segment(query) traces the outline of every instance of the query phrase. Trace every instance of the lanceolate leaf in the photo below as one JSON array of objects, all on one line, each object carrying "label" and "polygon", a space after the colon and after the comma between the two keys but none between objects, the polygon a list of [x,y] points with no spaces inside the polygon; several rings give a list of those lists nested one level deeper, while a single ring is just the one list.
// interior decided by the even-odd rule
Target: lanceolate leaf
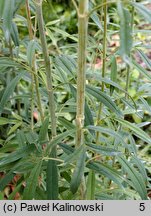
[{"label": "lanceolate leaf", "polygon": [[124,8],[122,4],[123,3],[118,2],[118,12],[120,19],[120,53],[125,59],[125,57],[130,55],[131,50],[132,46],[132,37],[131,20],[131,15],[129,11],[127,10],[129,9]]},{"label": "lanceolate leaf", "polygon": [[16,23],[12,22],[11,31],[11,37],[15,45],[15,46],[19,46],[19,38],[18,29]]},{"label": "lanceolate leaf", "polygon": [[131,123],[125,120],[117,118],[114,119],[116,120],[120,123],[125,127],[128,128],[138,137],[149,144],[151,144],[151,139],[148,135],[147,133],[146,133],[141,129],[134,124]]},{"label": "lanceolate leaf", "polygon": [[115,156],[123,154],[122,153],[118,151],[113,148],[111,148],[106,146],[102,146],[94,144],[87,144],[88,148],[89,149],[97,153],[104,155],[111,156]]},{"label": "lanceolate leaf", "polygon": [[145,183],[147,184],[148,180],[146,179],[148,178],[147,175],[144,165],[141,160],[142,159],[137,158],[139,157],[133,156],[132,157],[132,162],[138,167],[139,171],[141,174],[143,178]]},{"label": "lanceolate leaf", "polygon": [[29,65],[32,67],[34,55],[35,55],[35,51],[37,46],[37,44],[35,40],[31,40],[28,45],[27,50],[27,57]]},{"label": "lanceolate leaf", "polygon": [[42,142],[47,140],[48,136],[47,138],[48,134],[48,130],[49,122],[49,118],[47,117],[42,124],[39,135],[39,142],[42,143]]},{"label": "lanceolate leaf", "polygon": [[[3,67],[9,68],[10,67],[15,67],[19,68],[22,67],[20,64],[14,61],[9,58],[5,57],[1,57],[0,60],[0,68]],[[8,63],[9,61],[9,65]]]},{"label": "lanceolate leaf", "polygon": [[133,2],[133,4],[131,1],[131,3],[138,11],[146,20],[147,21],[151,23],[151,10],[147,8],[147,7],[142,4]]},{"label": "lanceolate leaf", "polygon": [[14,152],[10,153],[9,156],[3,157],[5,158],[0,159],[0,167],[4,165],[8,164],[22,158],[27,156],[36,149],[35,145],[29,145],[25,147],[23,147],[19,149]]},{"label": "lanceolate leaf", "polygon": [[[95,11],[91,14],[90,18],[91,16],[91,18],[98,27],[99,29],[103,31],[103,28],[99,17],[97,13]],[[93,4],[91,2],[91,0],[89,4],[90,10],[92,10],[93,6]]]},{"label": "lanceolate leaf", "polygon": [[2,18],[4,10],[4,8],[6,0],[1,0],[0,3],[0,20]]},{"label": "lanceolate leaf", "polygon": [[70,135],[70,136],[74,136],[75,132],[75,129],[71,129],[73,130],[69,130],[65,132],[60,134],[50,142],[49,146],[47,147],[47,151],[45,152],[49,152],[49,150],[58,144],[64,139]]},{"label": "lanceolate leaf", "polygon": [[[59,194],[58,187],[58,173],[57,162],[54,160],[52,160],[50,159],[47,164],[46,176],[46,180],[47,194],[47,199],[50,200],[57,200],[58,198],[58,192]],[[50,157],[51,158],[55,158],[56,156],[56,147],[54,147],[51,152]]]},{"label": "lanceolate leaf", "polygon": [[5,0],[5,4],[3,14],[3,25],[5,33],[5,36],[8,43],[9,41],[10,33],[12,22],[14,9],[15,7],[15,0]]},{"label": "lanceolate leaf", "polygon": [[81,153],[77,159],[77,162],[76,167],[73,174],[71,181],[70,189],[73,194],[76,193],[80,185],[82,178],[84,174],[85,161],[86,157],[85,147],[83,146],[82,152]]},{"label": "lanceolate leaf", "polygon": [[26,0],[15,0],[15,8],[14,13],[16,13],[18,9],[19,9],[21,5],[25,3]]},{"label": "lanceolate leaf", "polygon": [[111,99],[109,96],[99,90],[98,88],[90,86],[87,86],[86,89],[86,91],[94,97],[99,101],[101,102],[111,110],[117,114],[117,115],[121,116],[122,114],[122,113],[118,107],[116,105]]},{"label": "lanceolate leaf", "polygon": [[120,134],[113,130],[109,128],[98,126],[87,126],[88,129],[101,132],[101,133],[106,134],[112,137],[116,138],[122,143],[126,146],[126,143],[125,143],[123,138]]},{"label": "lanceolate leaf", "polygon": [[86,197],[87,200],[95,200],[95,172],[92,170],[90,170],[88,176],[87,184]]},{"label": "lanceolate leaf", "polygon": [[151,81],[151,76],[149,72],[139,64],[134,60],[132,60],[133,66],[141,73],[145,76]]},{"label": "lanceolate leaf", "polygon": [[30,200],[35,198],[35,193],[38,182],[41,169],[42,163],[42,161],[41,161],[39,162],[38,162],[36,166],[32,169],[28,178],[26,181],[26,186],[24,191],[23,198],[25,200]]},{"label": "lanceolate leaf", "polygon": [[133,185],[133,186],[143,200],[147,200],[147,192],[146,188],[145,183],[140,173],[138,173],[138,171],[123,157],[119,157],[118,159],[121,164],[123,168],[126,172],[129,178],[130,178]]},{"label": "lanceolate leaf", "polygon": [[142,59],[150,70],[151,70],[151,60],[146,56],[148,55],[144,55],[146,54],[141,51],[141,50],[137,50],[139,55],[140,55]]},{"label": "lanceolate leaf", "polygon": [[92,170],[105,176],[116,183],[117,184],[121,187],[123,188],[122,183],[122,182],[126,180],[122,177],[121,173],[120,173],[111,167],[105,164],[96,162],[91,162],[87,164],[87,167]]},{"label": "lanceolate leaf", "polygon": [[12,170],[10,170],[0,181],[0,191],[2,191],[8,183],[10,183],[14,176],[15,176],[15,172],[14,174]]},{"label": "lanceolate leaf", "polygon": [[0,117],[0,125],[11,124],[15,124],[19,122],[18,120],[14,119],[10,119],[2,117]]},{"label": "lanceolate leaf", "polygon": [[65,164],[70,163],[74,163],[72,162],[76,161],[79,155],[83,150],[83,146],[81,146],[78,148],[72,153],[67,156],[64,161]]},{"label": "lanceolate leaf", "polygon": [[[117,65],[115,56],[113,56],[111,64],[111,75],[110,76],[112,81],[116,83],[117,79]],[[114,91],[115,87],[111,85],[110,86],[110,94],[112,95]]]},{"label": "lanceolate leaf", "polygon": [[62,117],[59,117],[58,120],[62,125],[63,126],[68,129],[71,130],[69,129],[74,129],[75,127],[75,125],[74,125],[69,121],[66,119]]},{"label": "lanceolate leaf", "polygon": [[22,72],[20,72],[7,86],[4,92],[0,102],[0,113],[2,112],[7,102],[14,91],[15,88],[17,84],[23,76],[25,74]]},{"label": "lanceolate leaf", "polygon": [[17,123],[12,127],[11,128],[8,132],[8,136],[9,135],[17,130],[17,128],[19,128],[22,124],[22,122],[20,121]]}]

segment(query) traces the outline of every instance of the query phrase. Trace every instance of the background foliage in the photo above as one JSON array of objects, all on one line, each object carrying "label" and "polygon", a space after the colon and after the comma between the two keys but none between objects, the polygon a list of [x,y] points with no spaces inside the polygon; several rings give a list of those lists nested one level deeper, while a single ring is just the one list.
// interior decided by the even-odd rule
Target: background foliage
[{"label": "background foliage", "polygon": [[[93,0],[89,1],[89,18],[86,60],[86,90],[84,111],[85,115],[83,132],[84,136],[84,143],[77,147],[75,139],[76,135],[77,90],[80,86],[77,82],[78,32],[78,16],[73,2],[78,5],[78,1],[54,1],[48,0],[43,2],[44,25],[45,29],[44,33],[46,37],[52,77],[55,107],[55,117],[57,124],[57,135],[52,137],[53,125],[50,117],[49,82],[41,37],[37,19],[36,1],[14,0],[0,0],[0,128],[0,199],[107,199],[112,200],[141,199],[151,199],[151,186],[150,182],[151,172],[150,123],[151,113],[151,56],[150,49],[151,33],[150,29],[151,17],[151,1],[119,1]],[[108,12],[105,16],[105,7]]]}]

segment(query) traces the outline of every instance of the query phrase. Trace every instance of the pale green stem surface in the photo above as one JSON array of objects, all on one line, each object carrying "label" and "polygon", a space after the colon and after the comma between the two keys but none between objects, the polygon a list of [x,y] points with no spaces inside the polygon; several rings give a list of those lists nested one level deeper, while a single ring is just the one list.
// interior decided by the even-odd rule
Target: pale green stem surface
[{"label": "pale green stem surface", "polygon": [[51,138],[53,139],[56,135],[56,124],[55,107],[55,103],[53,90],[52,79],[52,74],[51,70],[50,59],[49,57],[47,44],[45,31],[44,27],[44,23],[42,9],[42,0],[37,0],[35,1],[36,5],[36,11],[38,24],[40,37],[43,53],[45,66],[46,70],[47,84],[48,97],[49,105],[49,109],[51,120]]},{"label": "pale green stem surface", "polygon": [[[36,60],[34,55],[33,61],[33,65],[32,69],[34,73],[33,72],[31,76],[32,81],[31,86],[31,96],[32,94],[31,101],[31,128],[33,131],[34,124],[33,119],[34,103],[34,83],[35,81],[35,86],[37,98],[38,109],[40,114],[41,121],[45,120],[44,119],[44,116],[42,107],[41,98],[39,90],[39,84],[37,71],[36,66]],[[29,35],[30,40],[33,40],[34,38],[34,36],[32,28],[31,15],[30,11],[29,2],[30,1],[26,0],[26,7],[27,19]]]},{"label": "pale green stem surface", "polygon": [[[106,63],[107,47],[107,0],[104,0],[104,8],[103,6],[104,10],[103,9],[104,13],[104,25],[103,40],[103,57],[102,72],[102,78],[106,77],[105,76],[106,68]],[[102,102],[99,106],[99,108],[97,120],[97,125],[100,125],[100,118],[102,111],[102,105],[103,107]],[[96,144],[100,143],[99,142],[100,133],[98,131],[96,134]],[[104,92],[105,87],[105,83],[103,82],[102,81],[101,91]]]},{"label": "pale green stem surface", "polygon": [[[88,15],[87,17],[88,11],[88,7],[89,1],[87,0],[80,0],[79,2],[78,15],[78,63],[77,82],[77,101],[76,120],[76,147],[78,147],[82,145],[84,145],[84,132],[83,128],[84,126],[84,122],[85,114],[84,116],[85,98],[85,92],[86,72],[86,64],[87,48],[88,20]],[[80,187],[80,199],[85,199],[85,192],[86,190],[84,177],[83,175],[82,181]]]}]

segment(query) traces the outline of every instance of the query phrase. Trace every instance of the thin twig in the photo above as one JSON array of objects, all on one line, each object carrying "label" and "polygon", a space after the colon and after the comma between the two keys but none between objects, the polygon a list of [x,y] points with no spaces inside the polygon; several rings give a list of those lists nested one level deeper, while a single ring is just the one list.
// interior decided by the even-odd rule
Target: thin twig
[{"label": "thin twig", "polygon": [[79,14],[79,10],[75,0],[72,0],[72,2],[77,12],[77,14]]}]

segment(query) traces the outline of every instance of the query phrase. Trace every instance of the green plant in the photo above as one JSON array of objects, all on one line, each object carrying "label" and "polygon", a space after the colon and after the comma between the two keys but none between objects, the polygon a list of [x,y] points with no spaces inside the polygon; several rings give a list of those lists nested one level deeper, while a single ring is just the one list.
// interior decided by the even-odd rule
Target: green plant
[{"label": "green plant", "polygon": [[[15,199],[18,193],[20,199],[116,199],[149,199],[150,181],[150,121],[151,112],[150,105],[150,77],[151,62],[148,56],[149,40],[143,35],[151,32],[145,28],[144,22],[151,22],[150,11],[145,4],[132,1],[110,1],[106,0],[98,1],[79,0],[79,1],[72,0],[69,10],[74,12],[72,18],[75,22],[75,13],[77,17],[78,33],[75,26],[72,34],[57,17],[61,9],[54,9],[59,7],[60,2],[45,2],[42,9],[43,0],[1,0],[0,7],[1,28],[0,33],[0,143],[0,190],[3,198]],[[48,21],[45,15],[45,24],[43,18],[43,11],[47,10],[48,5],[55,14]],[[142,26],[137,25],[140,18],[137,11],[142,15]],[[13,190],[9,188],[10,183],[13,184]],[[5,193],[8,187],[10,191]],[[60,8],[64,7],[65,2]]]}]

